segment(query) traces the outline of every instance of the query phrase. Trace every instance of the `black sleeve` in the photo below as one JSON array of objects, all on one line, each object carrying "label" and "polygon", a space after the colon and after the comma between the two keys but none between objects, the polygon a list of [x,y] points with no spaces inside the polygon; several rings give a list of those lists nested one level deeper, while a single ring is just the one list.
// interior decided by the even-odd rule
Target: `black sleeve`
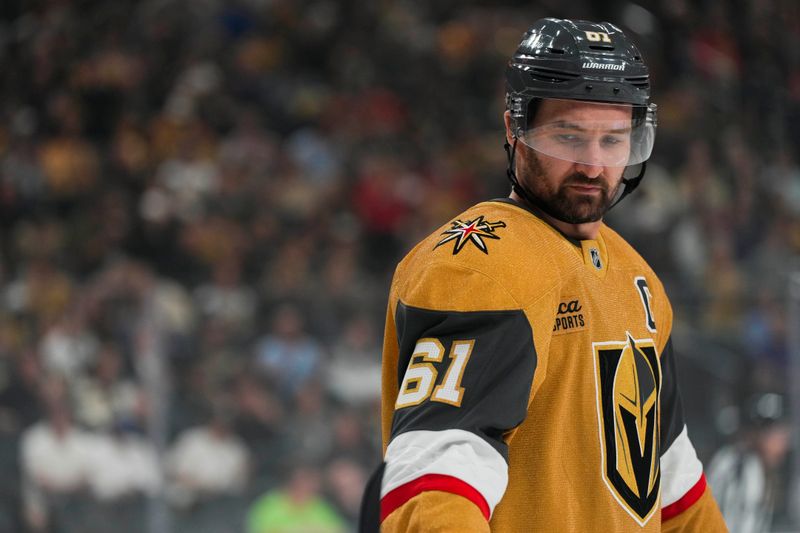
[{"label": "black sleeve", "polygon": [[[418,340],[431,337],[439,340],[448,355],[454,341],[474,340],[472,351],[460,381],[464,391],[460,407],[429,400],[413,406],[396,409],[393,419],[392,438],[407,431],[424,430],[462,429],[474,433],[491,445],[507,460],[507,446],[503,439],[505,433],[521,424],[526,415],[530,391],[537,360],[530,323],[522,310],[466,312],[429,310],[409,306],[399,301],[395,316],[399,347],[397,377],[400,387]],[[433,364],[437,370],[437,384],[443,380],[450,358],[446,355],[440,363]]]},{"label": "black sleeve", "polygon": [[661,355],[660,362],[662,375],[660,452],[663,456],[684,428],[684,418],[680,393],[678,384],[675,360],[671,338],[667,342]]},{"label": "black sleeve", "polygon": [[359,515],[358,526],[358,533],[379,533],[380,527],[380,493],[381,485],[385,463],[381,463],[368,480],[362,498]]}]

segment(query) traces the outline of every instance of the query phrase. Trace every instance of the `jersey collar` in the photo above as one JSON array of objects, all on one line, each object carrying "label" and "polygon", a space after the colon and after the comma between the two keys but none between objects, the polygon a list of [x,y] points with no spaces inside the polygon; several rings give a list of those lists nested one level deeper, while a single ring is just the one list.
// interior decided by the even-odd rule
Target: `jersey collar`
[{"label": "jersey collar", "polygon": [[511,198],[497,198],[489,201],[509,204],[524,210],[536,217],[560,234],[563,238],[575,246],[577,250],[582,256],[585,265],[601,278],[605,277],[608,266],[608,256],[606,247],[602,235],[602,229],[598,234],[596,239],[588,239],[582,240],[576,239],[565,234],[558,228],[549,223],[539,210],[535,207],[520,203]]}]

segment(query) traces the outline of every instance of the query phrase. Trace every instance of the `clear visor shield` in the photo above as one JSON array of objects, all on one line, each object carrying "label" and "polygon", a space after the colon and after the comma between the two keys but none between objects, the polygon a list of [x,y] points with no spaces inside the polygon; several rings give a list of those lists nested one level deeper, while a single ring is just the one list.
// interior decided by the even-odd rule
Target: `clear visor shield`
[{"label": "clear visor shield", "polygon": [[618,167],[640,164],[650,157],[654,143],[656,126],[656,105],[651,103],[648,107],[625,104],[614,104],[595,102],[558,100],[552,99],[553,103],[538,109],[533,122],[520,138],[525,145],[545,155],[571,162],[595,166]]}]

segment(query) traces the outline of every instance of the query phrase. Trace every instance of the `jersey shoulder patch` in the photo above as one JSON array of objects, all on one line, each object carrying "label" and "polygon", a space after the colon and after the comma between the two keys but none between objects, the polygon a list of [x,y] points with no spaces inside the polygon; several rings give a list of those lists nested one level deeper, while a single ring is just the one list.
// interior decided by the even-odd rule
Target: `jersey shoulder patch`
[{"label": "jersey shoulder patch", "polygon": [[[478,204],[458,215],[435,231],[415,247],[403,260],[398,269],[399,297],[410,304],[426,308],[468,310],[520,308],[549,290],[560,281],[564,271],[572,266],[559,263],[553,259],[553,249],[560,244],[559,237],[540,220],[524,210],[509,204],[489,201]],[[409,299],[409,291],[424,284],[430,290],[436,291],[446,285],[449,293],[440,298],[428,298],[424,301]],[[472,302],[455,307],[448,307],[448,301],[462,299],[456,295],[467,293]],[[499,300],[493,294],[499,290],[507,295]]]},{"label": "jersey shoulder patch", "polygon": [[480,214],[470,219],[463,218],[457,218],[450,222],[450,228],[444,230],[440,236],[442,237],[435,246],[434,249],[452,242],[452,254],[455,255],[462,251],[466,245],[471,244],[483,253],[488,255],[489,251],[488,242],[500,239],[502,232],[497,231],[506,227],[506,223],[502,220],[491,221],[486,219],[484,215]]}]

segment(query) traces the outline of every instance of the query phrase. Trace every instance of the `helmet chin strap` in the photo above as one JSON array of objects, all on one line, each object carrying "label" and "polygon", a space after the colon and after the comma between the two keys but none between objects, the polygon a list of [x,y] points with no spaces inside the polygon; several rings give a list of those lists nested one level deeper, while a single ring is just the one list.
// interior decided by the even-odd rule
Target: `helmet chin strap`
[{"label": "helmet chin strap", "polygon": [[[518,139],[515,135],[513,145],[509,144],[507,140],[504,144],[504,148],[507,155],[508,164],[506,173],[508,178],[512,185],[512,190],[531,205],[543,211],[554,218],[561,220],[560,218],[551,213],[527,192],[519,182],[515,172],[515,156]],[[644,176],[646,169],[646,160],[641,165],[640,171],[635,177],[629,178],[621,178],[624,188],[618,199],[612,203],[608,210],[614,207],[637,188]]]},{"label": "helmet chin strap", "polygon": [[510,145],[507,140],[504,144],[504,148],[507,155],[508,163],[506,174],[512,185],[512,190],[531,205],[541,209],[541,207],[537,201],[522,187],[517,178],[515,172],[515,156],[518,139],[515,135],[514,138],[513,145]]},{"label": "helmet chin strap", "polygon": [[642,161],[640,171],[635,177],[629,178],[622,178],[622,182],[624,185],[624,189],[619,197],[609,208],[609,210],[614,207],[637,188],[644,176],[646,169],[646,161]]}]

